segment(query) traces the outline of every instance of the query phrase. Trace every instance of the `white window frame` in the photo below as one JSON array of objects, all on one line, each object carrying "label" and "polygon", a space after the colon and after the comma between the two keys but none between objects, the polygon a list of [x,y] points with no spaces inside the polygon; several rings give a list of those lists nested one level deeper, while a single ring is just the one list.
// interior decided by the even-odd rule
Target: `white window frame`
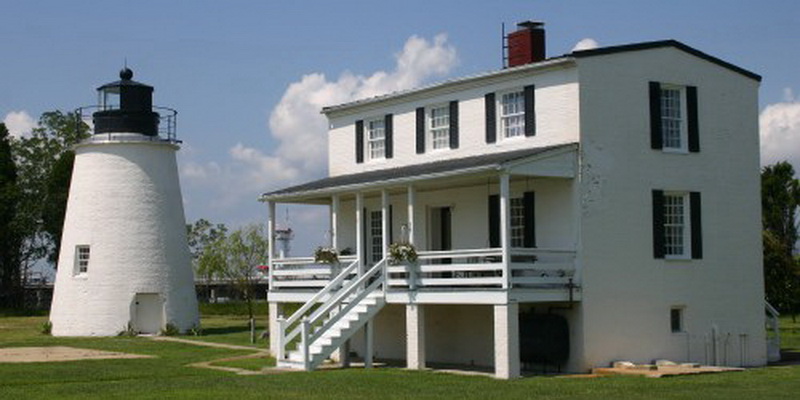
[{"label": "white window frame", "polygon": [[[525,137],[525,93],[523,88],[515,88],[515,89],[497,92],[497,125],[499,129],[499,142],[505,140],[512,140]],[[510,95],[518,95],[519,109],[510,114],[505,114],[504,101],[504,97]],[[508,123],[512,118],[519,122],[513,126],[514,134],[510,136],[508,134]]]},{"label": "white window frame", "polygon": [[369,160],[381,160],[385,159],[386,153],[386,133],[385,118],[373,118],[364,121],[365,129],[365,133],[367,145],[365,149],[367,158]]},{"label": "white window frame", "polygon": [[664,259],[683,260],[691,259],[691,214],[690,197],[688,192],[669,192],[665,191],[663,199],[664,201],[664,213],[663,217],[664,225]]},{"label": "white window frame", "polygon": [[[665,152],[682,153],[688,153],[688,115],[686,91],[686,87],[677,85],[667,84],[662,84],[660,90],[659,101],[661,112],[661,119],[662,149]],[[680,104],[676,107],[670,107],[666,100],[667,93],[677,94],[677,100]],[[667,135],[674,129],[669,129],[670,125],[674,126],[677,125],[677,140],[680,142],[676,145],[672,143],[675,138]],[[671,109],[672,113],[667,112]]]},{"label": "white window frame", "polygon": [[369,211],[369,259],[370,265],[373,265],[381,260],[383,256],[383,235],[382,210],[377,210],[375,211]]},{"label": "white window frame", "polygon": [[[429,106],[426,113],[426,135],[429,147],[433,151],[438,151],[450,149],[450,108],[448,103]],[[443,116],[439,117],[434,117],[434,112],[437,110],[443,110]],[[437,138],[436,135],[437,132],[443,132],[443,135]],[[440,118],[438,125],[434,125],[436,122],[436,118]]]},{"label": "white window frame", "polygon": [[74,265],[74,269],[73,274],[76,276],[87,275],[91,256],[91,250],[89,245],[76,245],[75,248]]},{"label": "white window frame", "polygon": [[[686,333],[685,315],[686,307],[681,305],[670,307],[669,317],[669,321],[670,329],[671,333],[676,334]],[[673,323],[673,312],[678,312],[678,326],[676,327]]]},{"label": "white window frame", "polygon": [[524,197],[512,197],[509,202],[510,208],[510,219],[509,223],[510,227],[510,243],[512,248],[525,248],[525,216]]}]

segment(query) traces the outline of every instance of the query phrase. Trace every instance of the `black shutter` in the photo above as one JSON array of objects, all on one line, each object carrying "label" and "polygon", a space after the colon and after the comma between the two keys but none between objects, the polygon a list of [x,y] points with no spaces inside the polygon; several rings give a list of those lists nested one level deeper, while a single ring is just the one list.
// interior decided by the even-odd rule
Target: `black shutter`
[{"label": "black shutter", "polygon": [[391,203],[388,207],[388,241],[390,244],[393,243],[393,211]]},{"label": "black shutter", "polygon": [[385,158],[389,159],[393,158],[393,114],[386,114],[384,118],[385,148]]},{"label": "black shutter", "polygon": [[524,235],[523,239],[525,248],[531,248],[536,247],[535,226],[535,192],[525,192],[523,196],[524,220]]},{"label": "black shutter", "polygon": [[531,85],[524,87],[524,99],[525,121],[525,126],[524,131],[526,137],[534,136],[536,133],[535,102],[535,86]]},{"label": "black shutter", "polygon": [[702,238],[701,205],[701,194],[698,192],[690,192],[690,211],[691,215],[690,219],[691,227],[691,250],[693,259],[703,259]]},{"label": "black shutter", "polygon": [[449,104],[449,145],[451,149],[457,149],[459,146],[459,112],[458,101],[451,101]]},{"label": "black shutter", "polygon": [[489,248],[496,248],[500,247],[500,199],[499,195],[490,195],[488,199],[488,209],[489,241]]},{"label": "black shutter", "polygon": [[355,140],[356,146],[355,150],[357,163],[363,163],[364,159],[364,120],[357,120],[355,123]]},{"label": "black shutter", "polygon": [[649,82],[649,94],[650,116],[651,144],[651,149],[663,149],[663,139],[661,125],[661,91],[659,82]]},{"label": "black shutter", "polygon": [[495,100],[495,93],[489,93],[485,95],[485,137],[486,143],[496,143],[496,123]]},{"label": "black shutter", "polygon": [[697,87],[693,86],[686,86],[686,94],[688,126],[688,148],[690,152],[700,152],[698,116],[698,108]]},{"label": "black shutter", "polygon": [[660,259],[665,257],[665,243],[664,220],[664,194],[662,190],[652,190],[652,200],[653,216],[652,220],[653,228],[653,248],[654,258]]},{"label": "black shutter", "polygon": [[425,151],[425,107],[420,107],[416,109],[416,154],[423,154]]}]

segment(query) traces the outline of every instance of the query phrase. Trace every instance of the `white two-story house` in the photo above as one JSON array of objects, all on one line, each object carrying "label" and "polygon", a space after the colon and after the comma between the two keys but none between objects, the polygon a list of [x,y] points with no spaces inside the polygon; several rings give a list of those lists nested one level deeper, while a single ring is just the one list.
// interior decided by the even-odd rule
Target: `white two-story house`
[{"label": "white two-story house", "polygon": [[[545,59],[543,25],[527,22],[509,36],[509,68],[411,90],[324,108],[330,123],[328,177],[262,195],[270,210],[270,229],[275,230],[275,203],[329,205],[332,246],[341,252],[337,263],[318,263],[311,257],[270,259],[270,343],[280,365],[311,370],[333,354],[356,354],[370,367],[373,359],[400,360],[415,370],[439,363],[493,368],[498,378],[517,377],[523,369],[581,372],[619,360],[647,363],[657,359],[708,364],[753,366],[766,364],[759,196],[758,75],[673,40],[604,47]],[[412,243],[419,255],[415,262],[390,262],[388,248],[396,242]],[[303,303],[297,313],[283,313],[286,303]]]}]

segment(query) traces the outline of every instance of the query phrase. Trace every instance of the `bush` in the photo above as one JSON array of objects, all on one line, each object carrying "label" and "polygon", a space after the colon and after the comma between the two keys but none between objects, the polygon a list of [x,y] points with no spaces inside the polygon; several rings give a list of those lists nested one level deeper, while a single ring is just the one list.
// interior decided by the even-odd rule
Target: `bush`
[{"label": "bush", "polygon": [[41,325],[41,333],[44,335],[51,335],[52,327],[52,323],[51,321],[47,321]]},{"label": "bush", "polygon": [[167,323],[164,328],[161,329],[160,334],[162,336],[175,336],[179,334],[180,334],[180,332],[176,325],[172,323]]}]

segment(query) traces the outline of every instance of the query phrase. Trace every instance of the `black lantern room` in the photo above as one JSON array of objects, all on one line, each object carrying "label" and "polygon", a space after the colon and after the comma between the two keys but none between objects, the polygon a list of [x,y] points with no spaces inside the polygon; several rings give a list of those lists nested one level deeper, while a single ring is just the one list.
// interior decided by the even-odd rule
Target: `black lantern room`
[{"label": "black lantern room", "polygon": [[153,87],[132,80],[133,71],[126,67],[119,72],[121,80],[103,85],[97,89],[100,103],[100,111],[93,113],[94,134],[118,132],[116,133],[137,133],[149,136],[157,136],[160,117],[158,113],[153,111],[152,100]]}]

